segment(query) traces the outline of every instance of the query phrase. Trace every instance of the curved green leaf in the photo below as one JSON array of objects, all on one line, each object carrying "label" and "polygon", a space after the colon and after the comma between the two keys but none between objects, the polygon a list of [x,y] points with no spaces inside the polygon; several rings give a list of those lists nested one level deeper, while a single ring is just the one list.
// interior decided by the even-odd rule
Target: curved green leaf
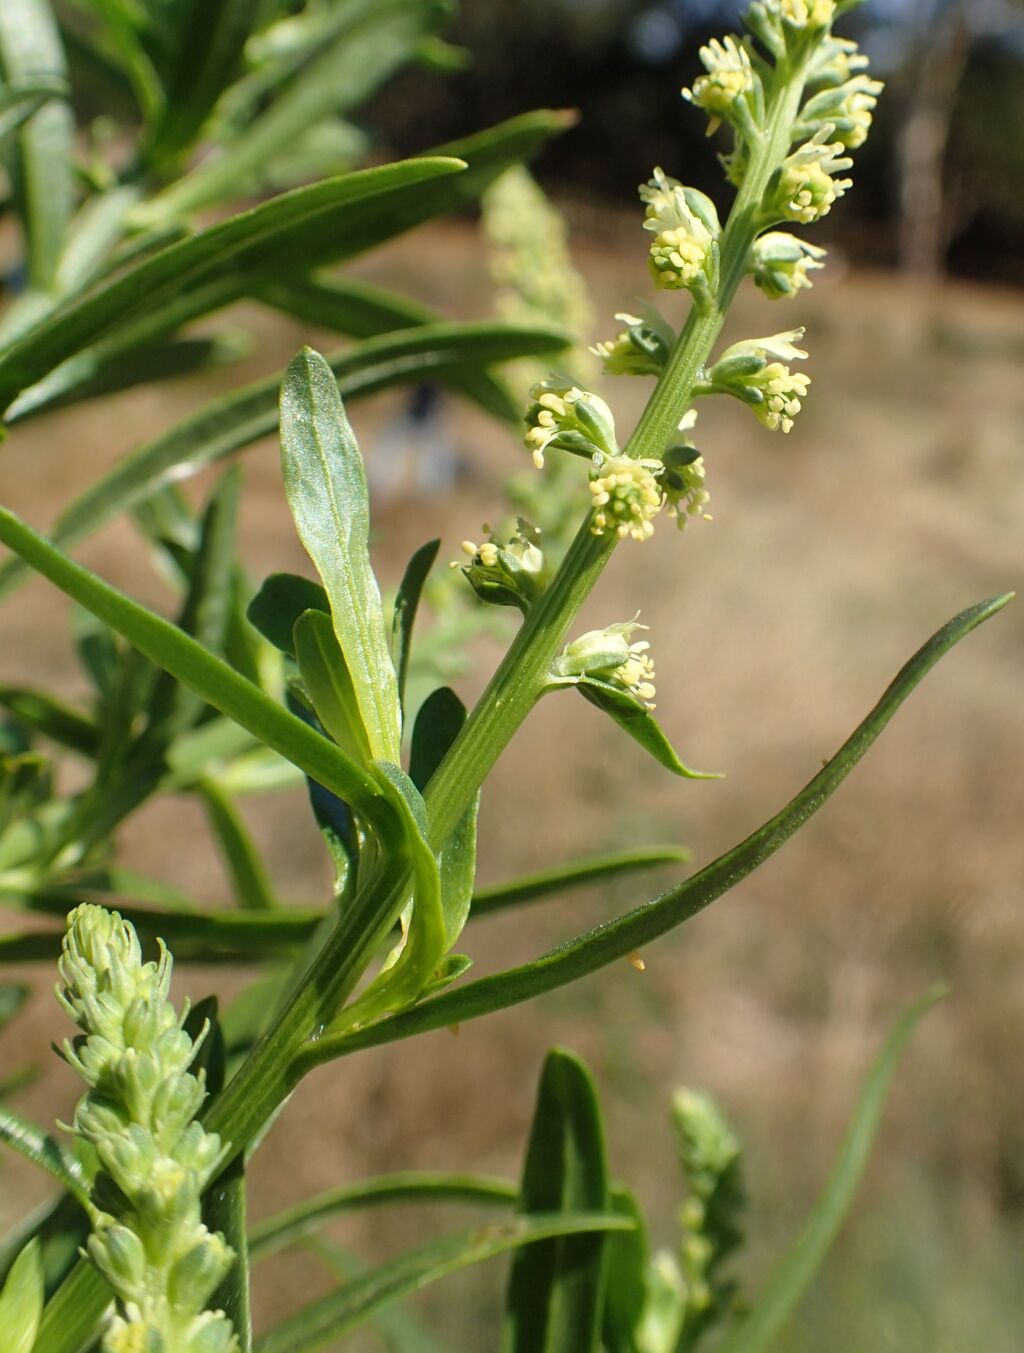
[{"label": "curved green leaf", "polygon": [[[332,369],[321,355],[306,347],[290,362],[281,391],[281,457],[285,489],[298,534],[323,582],[329,599],[334,631],[350,678],[372,758],[397,763],[400,757],[401,723],[396,673],[392,661],[379,590],[368,553],[370,519],[366,477],[362,459],[343,406]],[[310,612],[310,625],[315,626],[318,612]]]},{"label": "curved green leaf", "polygon": [[68,87],[64,81],[55,77],[46,78],[37,77],[29,81],[23,81],[0,90],[0,145],[34,115],[42,105],[52,99],[67,97]]},{"label": "curved green leaf", "polygon": [[[609,1206],[607,1163],[601,1115],[594,1083],[584,1063],[564,1049],[550,1051],[542,1074],[522,1178],[520,1209],[527,1214],[605,1211]],[[511,1272],[501,1344],[504,1353],[596,1353],[600,1343],[605,1272],[605,1235],[593,1234],[555,1237],[517,1252]]]},{"label": "curved green leaf", "polygon": [[507,1205],[515,1202],[520,1194],[516,1183],[493,1177],[450,1172],[410,1171],[385,1175],[364,1180],[355,1185],[325,1192],[258,1223],[249,1231],[249,1254],[254,1261],[265,1258],[315,1231],[322,1223],[341,1212],[396,1202],[419,1204],[450,1201],[486,1205]]},{"label": "curved green leaf", "polygon": [[244,272],[270,263],[275,252],[293,250],[301,233],[312,225],[314,231],[341,229],[347,213],[357,214],[372,201],[378,209],[400,213],[401,204],[418,203],[421,190],[429,179],[461,172],[465,166],[454,158],[417,159],[355,172],[287,193],[172,245],[131,267],[96,293],[69,304],[46,319],[0,356],[0,408],[6,409],[15,397],[102,335],[144,313],[151,322],[161,309],[212,278],[222,280],[226,272]]},{"label": "curved green leaf", "polygon": [[653,846],[592,857],[524,876],[509,882],[478,889],[473,896],[471,916],[479,918],[509,907],[544,899],[563,892],[605,881],[626,874],[637,873],[671,864],[690,863],[693,852],[686,847],[666,846]]},{"label": "curved green leaf", "polygon": [[0,540],[73,599],[125,637],[140,652],[311,777],[349,803],[371,823],[386,815],[391,828],[391,814],[377,785],[335,746],[173,625],[145,609],[67,558],[8,510],[0,508]]},{"label": "curved green leaf", "polygon": [[221,1233],[236,1255],[226,1275],[207,1303],[209,1309],[225,1311],[238,1340],[238,1353],[252,1353],[252,1335],[250,1259],[247,1239],[245,1153],[239,1153],[210,1187],[203,1201],[203,1219],[210,1231]]},{"label": "curved green leaf", "polygon": [[901,1054],[923,1014],[945,993],[939,990],[908,1009],[896,1022],[866,1079],[851,1122],[829,1180],[798,1240],[768,1279],[745,1318],[717,1345],[718,1353],[760,1353],[790,1317],[827,1254],[850,1207],[868,1159],[886,1099],[891,1078]]},{"label": "curved green leaf", "polygon": [[519,1247],[555,1237],[621,1229],[629,1224],[622,1216],[608,1214],[564,1214],[554,1217],[522,1217],[438,1239],[358,1278],[306,1308],[256,1342],[256,1353],[308,1353],[351,1329],[383,1305],[418,1290],[454,1272]]},{"label": "curved green leaf", "polygon": [[625,732],[642,746],[665,768],[684,778],[702,780],[722,778],[719,774],[694,771],[682,763],[649,709],[623,689],[593,676],[583,676],[572,683],[589,702],[609,715]]},{"label": "curved green leaf", "polygon": [[404,710],[405,691],[410,657],[412,631],[423,587],[440,547],[440,539],[435,539],[421,546],[410,559],[397,592],[393,611],[391,633],[392,657],[397,677],[399,698]]},{"label": "curved green leaf", "polygon": [[304,612],[295,623],[293,643],[300,676],[320,723],[337,744],[358,764],[367,766],[374,758],[346,658],[338,642],[330,615],[319,609],[311,609]]},{"label": "curved green leaf", "polygon": [[659,898],[577,938],[529,964],[472,982],[431,999],[376,1026],[327,1041],[315,1048],[307,1044],[300,1056],[296,1071],[358,1049],[458,1023],[525,1001],[581,978],[623,958],[698,914],[766,861],[827,801],[885,728],[894,713],[941,657],[972,631],[1001,610],[1013,597],[1010,593],[973,606],[951,620],[928,641],[901,670],[871,712],[821,770],[786,806],[737,846],[712,862],[690,879]]},{"label": "curved green leaf", "polygon": [[320,610],[329,617],[330,607],[326,592],[322,585],[300,575],[277,573],[266,578],[247,608],[247,618],[265,639],[285,654],[295,657],[294,629],[296,624],[306,611]]}]

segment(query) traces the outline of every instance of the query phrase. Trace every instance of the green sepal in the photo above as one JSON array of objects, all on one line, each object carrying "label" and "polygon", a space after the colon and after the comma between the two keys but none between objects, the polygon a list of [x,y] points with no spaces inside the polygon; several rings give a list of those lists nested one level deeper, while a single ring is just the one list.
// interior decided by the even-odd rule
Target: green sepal
[{"label": "green sepal", "polygon": [[624,690],[607,681],[585,676],[577,679],[574,683],[582,695],[590,702],[609,715],[625,732],[642,746],[665,768],[684,778],[696,780],[722,779],[721,774],[699,772],[688,767],[680,760],[668,739],[647,707]]}]

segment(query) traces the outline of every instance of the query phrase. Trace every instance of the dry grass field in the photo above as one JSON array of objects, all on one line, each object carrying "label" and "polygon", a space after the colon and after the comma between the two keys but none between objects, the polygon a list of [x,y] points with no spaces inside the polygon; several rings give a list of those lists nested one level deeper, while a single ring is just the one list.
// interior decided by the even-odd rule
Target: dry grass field
[{"label": "dry grass field", "polygon": [[[288,1103],[251,1172],[256,1216],[329,1185],[397,1167],[463,1167],[516,1172],[543,1052],[557,1041],[589,1058],[603,1089],[613,1163],[649,1206],[655,1235],[670,1243],[679,1191],[666,1108],[675,1085],[705,1086],[720,1097],[747,1145],[753,1240],[743,1265],[752,1285],[796,1229],[827,1172],[863,1071],[897,1009],[942,977],[953,994],[927,1018],[905,1059],[859,1204],[815,1293],[778,1347],[781,1353],[1017,1353],[1024,1323],[1019,1267],[1024,1228],[1024,702],[1024,611],[1017,605],[965,642],[931,675],[836,798],[775,860],[705,914],[648,952],[643,975],[625,964],[528,1007],[343,1062],[314,1075]],[[591,706],[568,696],[543,702],[498,765],[481,811],[482,882],[631,842],[685,842],[701,864],[777,810],[839,744],[914,649],[954,611],[1020,583],[1024,507],[1024,306],[1020,297],[953,284],[925,295],[893,278],[836,271],[829,282],[789,307],[746,295],[730,322],[731,340],[806,322],[813,390],[790,438],[767,435],[738,403],[708,402],[699,426],[715,520],[622,548],[586,612],[584,628],[643,613],[657,662],[659,717],[686,761],[726,773],[720,783],[677,782],[610,730]],[[329,338],[253,313],[254,350],[239,369],[56,415],[17,432],[4,449],[4,500],[42,525],[106,463],[223,387],[281,367],[301,341],[332,347]],[[465,469],[452,492],[424,501],[395,496],[377,512],[379,570],[391,585],[412,548],[442,530],[444,559],[494,515],[502,479],[528,458],[513,437],[450,402],[442,429]],[[368,271],[459,317],[485,311],[484,260],[469,229],[453,225],[387,248]],[[481,972],[527,957],[654,892],[650,879],[571,897],[471,927],[465,941]],[[76,693],[64,604],[35,581],[4,605],[0,680],[46,679]],[[187,803],[162,802],[124,832],[125,857],[213,902],[225,886]],[[329,879],[318,839],[299,794],[252,802],[251,813],[282,893],[292,901],[321,900]],[[47,1048],[63,1022],[49,994],[53,973],[39,972],[36,998],[0,1047],[4,1067],[35,1058],[46,1070],[16,1101],[40,1121],[69,1113],[77,1086]],[[242,549],[252,575],[303,566],[278,483],[274,447],[249,452]],[[437,1288],[417,1305],[459,1353],[491,1349],[501,1272],[496,1266]],[[588,246],[580,254],[600,316],[631,306],[642,272],[640,239],[634,248]],[[339,1223],[337,1237],[368,1260],[458,1218],[409,1212]],[[167,600],[131,551],[131,529],[122,523],[78,551],[81,558],[143,599]],[[258,1274],[256,1293],[261,1319],[327,1282],[318,1261],[302,1253]],[[41,1182],[7,1157],[0,1158],[0,1218],[41,1196]],[[368,460],[398,404],[387,398],[353,412]],[[459,687],[467,700],[478,691],[497,653],[488,641]],[[642,387],[619,381],[610,397],[627,427]],[[182,967],[178,989],[200,996],[220,974]],[[370,1334],[345,1348],[385,1348]]]}]

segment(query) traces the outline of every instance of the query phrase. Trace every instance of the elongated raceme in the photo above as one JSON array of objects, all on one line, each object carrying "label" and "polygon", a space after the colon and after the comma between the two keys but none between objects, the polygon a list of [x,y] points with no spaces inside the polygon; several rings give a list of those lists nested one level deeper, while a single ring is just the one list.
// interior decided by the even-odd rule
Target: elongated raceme
[{"label": "elongated raceme", "polygon": [[167,998],[173,962],[162,944],[158,962],[144,962],[134,928],[114,912],[89,904],[77,907],[68,917],[60,969],[63,985],[57,997],[83,1034],[64,1046],[64,1056],[90,1087],[75,1111],[72,1131],[94,1151],[98,1168],[91,1195],[88,1255],[118,1297],[118,1310],[103,1335],[103,1353],[237,1353],[239,1344],[225,1314],[204,1308],[235,1257],[221,1235],[209,1232],[201,1218],[201,1194],[224,1158],[220,1139],[194,1120],[205,1096],[203,1073],[189,1071],[199,1048],[183,1027],[183,1021]]}]

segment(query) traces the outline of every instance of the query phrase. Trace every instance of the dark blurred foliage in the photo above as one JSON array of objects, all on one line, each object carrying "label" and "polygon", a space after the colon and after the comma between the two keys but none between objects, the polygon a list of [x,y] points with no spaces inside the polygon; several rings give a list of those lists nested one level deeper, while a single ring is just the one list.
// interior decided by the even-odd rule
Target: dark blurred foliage
[{"label": "dark blurred foliage", "polygon": [[[577,107],[581,114],[580,126],[547,150],[538,175],[555,196],[621,208],[635,204],[636,185],[656,164],[713,194],[722,191],[714,153],[725,143],[704,141],[704,119],[678,97],[699,69],[697,49],[708,38],[738,27],[741,0],[464,0],[450,36],[467,47],[472,59],[466,70],[443,81],[428,72],[406,74],[379,98],[370,119],[402,153],[461,135],[515,113],[540,105]],[[840,31],[859,40],[872,57],[873,73],[889,82],[872,137],[857,157],[857,190],[828,222],[829,233],[866,264],[904,264],[925,272],[948,268],[962,274],[1024,283],[1024,10],[1020,0],[871,0],[844,19]]]}]

